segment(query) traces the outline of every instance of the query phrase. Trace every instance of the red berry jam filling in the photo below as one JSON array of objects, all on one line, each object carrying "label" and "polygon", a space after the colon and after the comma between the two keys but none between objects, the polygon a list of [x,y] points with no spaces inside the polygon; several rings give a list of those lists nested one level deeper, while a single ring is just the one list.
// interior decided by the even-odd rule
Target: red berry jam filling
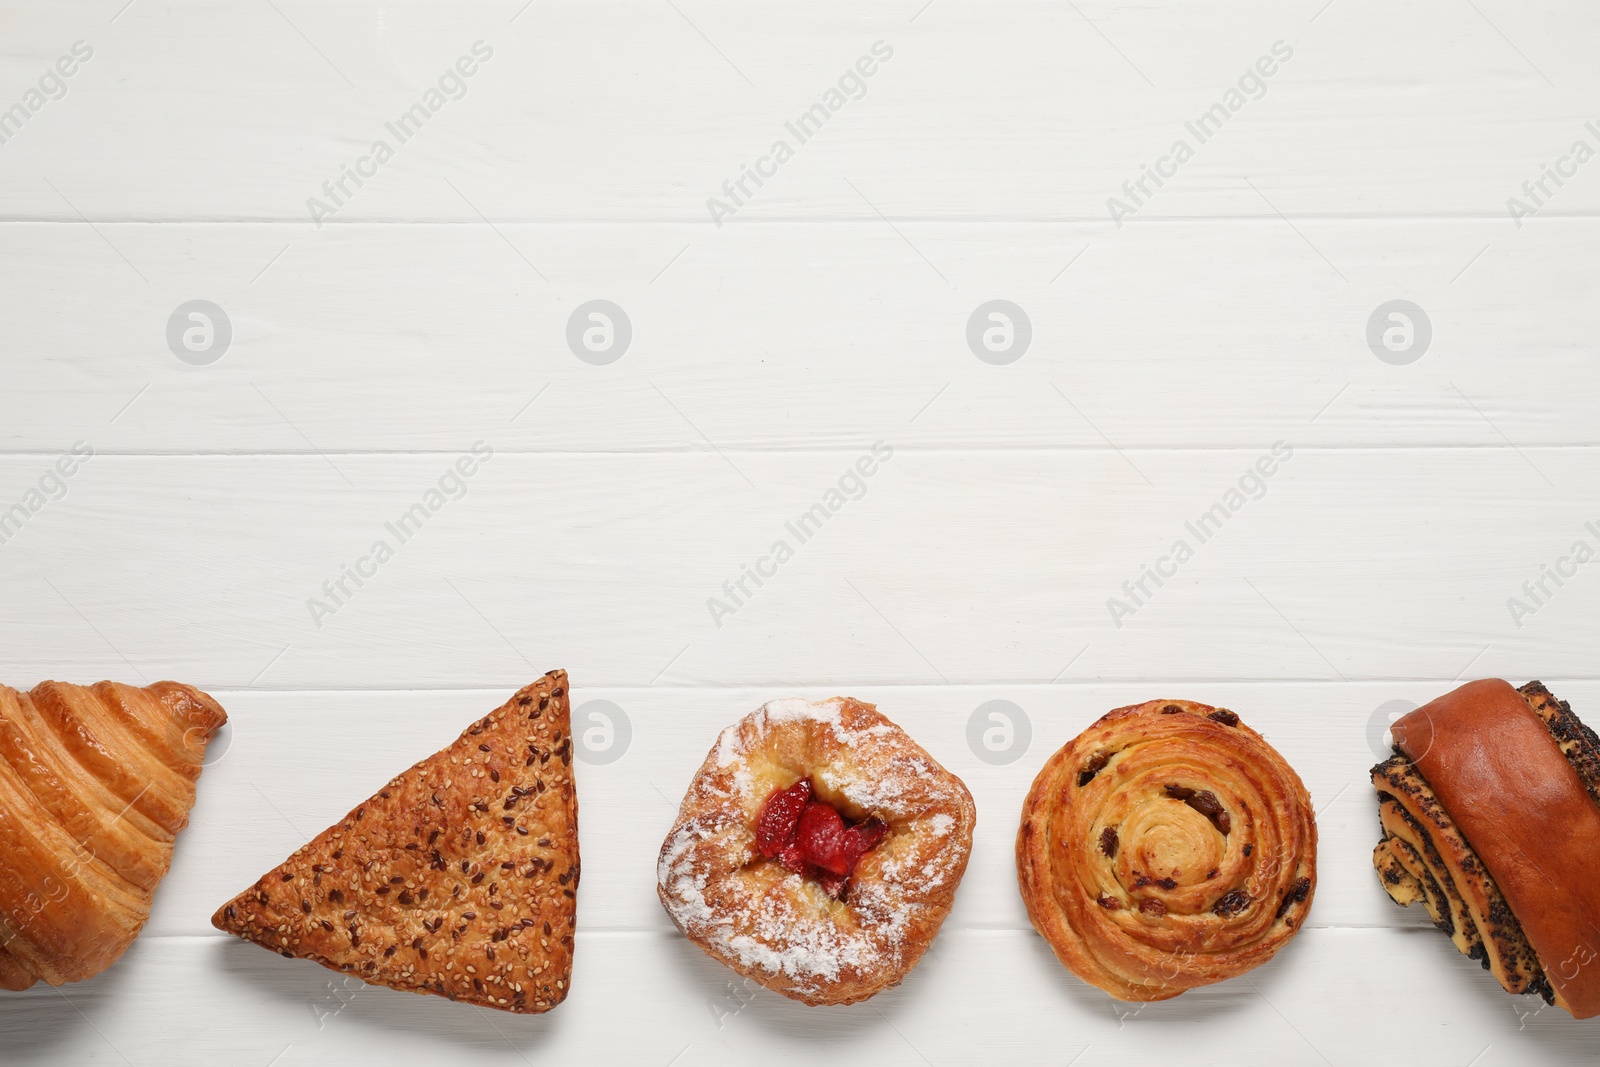
[{"label": "red berry jam filling", "polygon": [[796,873],[816,879],[832,899],[844,899],[850,879],[859,860],[888,834],[888,825],[876,816],[858,823],[849,823],[833,806],[815,796],[811,779],[805,778],[786,789],[775,790],[764,803],[756,824],[757,847],[761,855]]}]

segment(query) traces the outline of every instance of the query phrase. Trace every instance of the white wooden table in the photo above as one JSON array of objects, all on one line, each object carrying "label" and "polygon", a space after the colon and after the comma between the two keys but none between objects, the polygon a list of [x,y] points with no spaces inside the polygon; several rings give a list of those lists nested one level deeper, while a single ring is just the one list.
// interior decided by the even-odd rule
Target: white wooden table
[{"label": "white wooden table", "polygon": [[[148,929],[118,965],[92,982],[0,998],[0,1057],[8,1062],[137,1064],[490,1063],[1073,1063],[1522,1065],[1595,1062],[1600,1028],[1511,997],[1378,888],[1367,862],[1378,829],[1366,774],[1392,701],[1422,702],[1470,676],[1539,677],[1600,725],[1600,563],[1525,594],[1580,541],[1600,549],[1599,164],[1571,152],[1600,149],[1599,21],[1579,0],[1149,4],[942,1],[761,6],[703,0],[481,3],[99,0],[1,6],[0,177],[0,511],[22,504],[0,544],[0,664],[5,682],[180,679],[210,689],[231,713]],[[574,993],[553,1015],[523,1018],[368,987],[226,938],[208,926],[213,907],[518,686],[556,665],[570,669],[580,714],[584,878]],[[653,896],[653,857],[684,787],[718,729],[772,696],[840,694],[875,701],[972,786],[981,814],[973,861],[945,932],[904,985],[854,1009],[813,1010],[752,990],[678,937]],[[1160,695],[1228,705],[1265,733],[1302,773],[1319,807],[1322,881],[1304,934],[1259,972],[1143,1010],[1116,1004],[1063,971],[1025,923],[1010,853],[1022,795],[1045,756],[1110,707]],[[448,473],[478,443],[493,456],[459,482]],[[52,464],[75,446],[94,455],[57,483]],[[819,502],[826,516],[803,542],[788,527]],[[848,475],[881,442],[871,478]]]}]

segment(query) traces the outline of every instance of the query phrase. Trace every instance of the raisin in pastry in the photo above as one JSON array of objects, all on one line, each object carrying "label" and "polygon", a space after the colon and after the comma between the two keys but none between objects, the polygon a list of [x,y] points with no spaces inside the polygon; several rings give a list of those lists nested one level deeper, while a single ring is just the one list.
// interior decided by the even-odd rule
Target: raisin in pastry
[{"label": "raisin in pastry", "polygon": [[1296,773],[1270,745],[1231,711],[1186,701],[1158,700],[1113,710],[1056,753],[1039,773],[1025,802],[1016,847],[1019,884],[1031,921],[1069,971],[1123,1001],[1154,1001],[1237,976],[1267,961],[1295,935],[1308,913],[1316,882],[1316,826],[1308,794]]}]

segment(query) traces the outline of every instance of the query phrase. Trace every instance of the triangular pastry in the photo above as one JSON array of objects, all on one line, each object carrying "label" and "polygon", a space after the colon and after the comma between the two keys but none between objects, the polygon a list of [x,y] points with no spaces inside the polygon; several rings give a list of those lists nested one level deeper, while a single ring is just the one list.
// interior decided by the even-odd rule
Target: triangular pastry
[{"label": "triangular pastry", "polygon": [[565,671],[552,671],[466,730],[453,744],[407,770],[216,912],[214,926],[292,958],[305,958],[378,985],[522,1013],[546,1012],[564,999],[570,988],[579,864],[569,696]]},{"label": "triangular pastry", "polygon": [[190,686],[163,681],[142,689],[108,681],[89,687],[44,681],[25,694],[0,685],[0,988],[21,991],[41,979],[53,986],[91,978],[120,958],[149,918],[154,889],[169,869],[176,835],[188,824],[209,736],[226,721],[226,713],[209,695]]}]

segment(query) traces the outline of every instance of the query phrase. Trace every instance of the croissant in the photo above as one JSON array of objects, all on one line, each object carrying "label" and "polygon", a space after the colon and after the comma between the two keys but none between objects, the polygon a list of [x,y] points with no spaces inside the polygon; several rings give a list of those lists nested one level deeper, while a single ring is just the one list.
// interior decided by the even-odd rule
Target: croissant
[{"label": "croissant", "polygon": [[54,986],[91,978],[118,960],[150,917],[154,888],[169,870],[175,838],[188,822],[209,737],[227,718],[216,700],[194,687],[166,681],[142,688],[106,681],[90,687],[44,681],[25,694],[0,685],[0,988],[22,991],[40,979]]},{"label": "croissant", "polygon": [[1244,973],[1270,959],[1297,932],[1309,909],[1316,882],[1316,829],[1309,797],[1300,779],[1277,752],[1229,710],[1191,702],[1159,700],[1113,710],[1056,753],[1039,773],[1026,800],[1016,846],[1020,889],[1031,920],[1069,970],[1122,1001],[1156,1001]]},{"label": "croissant", "polygon": [[1600,1014],[1600,892],[1594,885],[1593,866],[1600,849],[1600,739],[1537,680],[1517,689],[1500,679],[1471,682],[1405,716],[1393,726],[1396,755],[1372,768],[1383,835],[1373,854],[1382,887],[1401,906],[1419,902],[1461,953],[1480,962],[1508,993],[1535,993],[1581,1019]]}]

